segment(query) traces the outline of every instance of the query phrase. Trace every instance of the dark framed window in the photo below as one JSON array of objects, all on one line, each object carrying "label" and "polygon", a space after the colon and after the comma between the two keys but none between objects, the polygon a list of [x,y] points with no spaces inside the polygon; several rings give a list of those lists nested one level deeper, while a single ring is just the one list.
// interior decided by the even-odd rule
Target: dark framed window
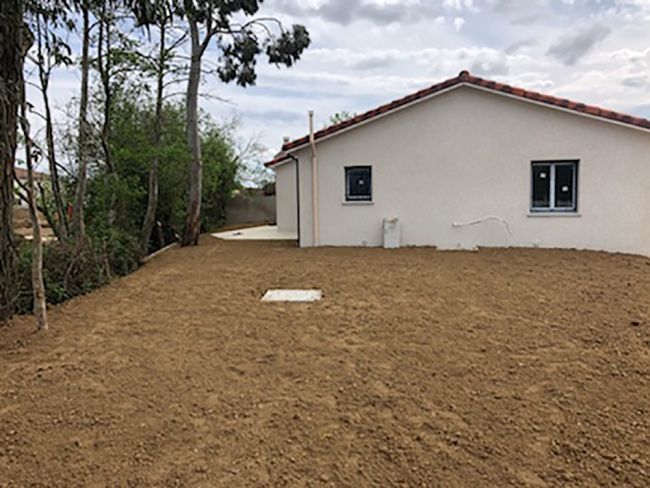
[{"label": "dark framed window", "polygon": [[578,161],[532,161],[531,212],[577,212],[578,170]]},{"label": "dark framed window", "polygon": [[372,171],[371,166],[353,166],[345,168],[345,197],[346,201],[372,201]]}]

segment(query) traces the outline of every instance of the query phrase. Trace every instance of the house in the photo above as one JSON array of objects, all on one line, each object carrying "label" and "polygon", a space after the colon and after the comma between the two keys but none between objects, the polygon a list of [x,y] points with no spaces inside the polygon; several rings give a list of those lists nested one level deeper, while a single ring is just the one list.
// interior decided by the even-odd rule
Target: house
[{"label": "house", "polygon": [[463,71],[456,77],[317,132],[293,141],[285,141],[281,153],[266,166],[275,169],[278,230],[298,232],[300,246],[381,246],[383,242],[382,220],[399,218],[401,245],[434,246],[440,249],[474,249],[478,247],[532,247],[593,249],[650,255],[650,120],[639,118],[482,79]]},{"label": "house", "polygon": [[[22,208],[28,208],[28,204],[26,200],[22,199],[19,195],[19,189],[23,194],[21,186],[26,186],[28,177],[27,174],[27,170],[19,167],[15,167],[14,170],[15,177],[18,181],[19,185],[16,185],[16,193],[15,206]],[[36,186],[40,182],[47,180],[47,174],[38,171],[34,171],[34,179]]]},{"label": "house", "polygon": [[[13,218],[14,232],[18,235],[28,240],[32,240],[32,224],[27,201],[20,197],[21,192],[24,196],[24,192],[21,187],[27,185],[27,169],[16,167],[14,170],[15,177],[19,183],[15,185],[16,193],[15,205],[13,211]],[[44,215],[39,211],[37,213],[39,221],[41,225],[41,234],[44,241],[50,241],[55,239],[54,233]],[[38,185],[48,181],[48,174],[34,171],[34,176],[35,184]]]}]

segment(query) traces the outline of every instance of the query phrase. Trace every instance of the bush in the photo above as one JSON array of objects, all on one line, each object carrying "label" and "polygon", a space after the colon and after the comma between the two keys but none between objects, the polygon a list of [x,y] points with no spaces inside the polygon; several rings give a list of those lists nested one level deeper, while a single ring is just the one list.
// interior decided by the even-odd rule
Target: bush
[{"label": "bush", "polygon": [[[125,234],[114,231],[108,237],[99,250],[89,243],[80,248],[75,244],[70,243],[52,242],[44,245],[43,271],[47,302],[51,304],[57,304],[77,296],[85,294],[106,284],[112,276],[122,276],[133,272],[138,266],[138,253],[137,240]],[[18,313],[30,313],[32,309],[31,262],[32,247],[30,242],[24,241],[19,245],[19,257],[17,263],[17,284],[16,309]]]},{"label": "bush", "polygon": [[137,269],[139,265],[139,244],[136,238],[124,232],[117,230],[113,230],[110,234],[106,242],[105,254],[108,260],[110,266],[110,270],[113,275],[124,276],[129,274]]}]

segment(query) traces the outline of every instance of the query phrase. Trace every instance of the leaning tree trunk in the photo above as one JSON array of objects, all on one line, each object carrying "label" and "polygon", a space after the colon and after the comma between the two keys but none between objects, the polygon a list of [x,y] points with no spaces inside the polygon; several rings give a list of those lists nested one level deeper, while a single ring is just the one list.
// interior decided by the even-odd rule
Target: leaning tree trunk
[{"label": "leaning tree trunk", "polygon": [[24,135],[25,155],[25,160],[27,168],[27,200],[32,228],[32,277],[33,311],[36,318],[37,326],[38,330],[48,330],[48,325],[45,287],[43,277],[43,248],[41,228],[38,216],[36,194],[36,188],[33,175],[32,146],[32,142],[30,134],[30,126],[27,117],[27,105],[23,89],[23,97],[21,105],[21,115],[20,119],[22,131]]},{"label": "leaning tree trunk", "polygon": [[89,55],[90,37],[90,33],[89,12],[88,7],[85,3],[82,7],[83,27],[82,53],[81,68],[81,90],[80,97],[77,157],[78,159],[78,173],[73,212],[73,230],[78,243],[82,243],[85,239],[84,208],[84,203],[86,195],[88,158],[88,122],[87,118],[88,106],[88,86],[90,63]]},{"label": "leaning tree trunk", "polygon": [[157,85],[155,115],[152,139],[154,153],[150,165],[148,184],[148,197],[147,208],[143,223],[140,244],[142,258],[148,254],[150,240],[155,220],[157,208],[159,192],[159,179],[160,151],[162,132],[163,102],[164,88],[165,62],[165,49],[166,21],[164,18],[160,24],[160,40],[158,64],[157,69]]},{"label": "leaning tree trunk", "polygon": [[23,58],[21,50],[21,35],[23,23],[23,4],[21,0],[1,0],[0,5],[0,323],[8,318],[13,314],[14,298],[14,267],[15,251],[13,238],[14,170],[17,136],[18,108],[20,100],[20,88],[23,82]]},{"label": "leaning tree trunk", "polygon": [[187,138],[188,148],[192,156],[189,178],[189,197],[186,221],[184,233],[181,242],[181,246],[198,245],[200,229],[203,166],[198,123],[198,101],[201,70],[201,58],[203,51],[203,47],[199,41],[199,33],[197,23],[190,19],[191,47],[191,60],[186,104],[187,130]]},{"label": "leaning tree trunk", "polygon": [[68,240],[68,222],[65,207],[62,196],[58,172],[58,165],[56,160],[53,124],[47,85],[45,84],[43,94],[44,108],[45,112],[46,138],[50,176],[49,177],[55,206],[57,235],[64,240]]},{"label": "leaning tree trunk", "polygon": [[[49,86],[51,71],[51,65],[48,63],[51,55],[51,46],[48,38],[49,30],[46,23],[44,27],[45,31],[44,33],[41,27],[42,18],[37,18],[38,62],[38,69],[40,85],[44,106],[45,126],[47,150],[47,156],[49,164],[49,178],[55,207],[56,217],[53,228],[60,239],[64,240],[68,240],[68,224],[66,212],[62,197],[58,173],[58,168],[56,157],[52,114],[49,97]],[[46,54],[43,53],[45,43]],[[48,56],[48,62],[44,57]]]}]

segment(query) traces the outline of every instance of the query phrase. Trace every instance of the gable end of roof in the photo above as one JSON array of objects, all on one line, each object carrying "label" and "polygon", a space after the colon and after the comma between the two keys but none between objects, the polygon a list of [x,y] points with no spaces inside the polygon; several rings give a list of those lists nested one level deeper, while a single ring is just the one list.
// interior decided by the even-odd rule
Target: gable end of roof
[{"label": "gable end of roof", "polygon": [[[344,121],[315,132],[315,141],[331,136],[378,117],[420,101],[454,87],[464,85],[471,86],[541,104],[579,114],[597,118],[638,129],[650,130],[650,120],[586,104],[552,96],[473,76],[467,71],[461,71],[457,77],[446,80],[414,93],[393,101]],[[309,134],[300,138],[285,143],[282,147],[281,153],[271,160],[264,165],[270,167],[288,159],[288,153],[309,144]]]}]

